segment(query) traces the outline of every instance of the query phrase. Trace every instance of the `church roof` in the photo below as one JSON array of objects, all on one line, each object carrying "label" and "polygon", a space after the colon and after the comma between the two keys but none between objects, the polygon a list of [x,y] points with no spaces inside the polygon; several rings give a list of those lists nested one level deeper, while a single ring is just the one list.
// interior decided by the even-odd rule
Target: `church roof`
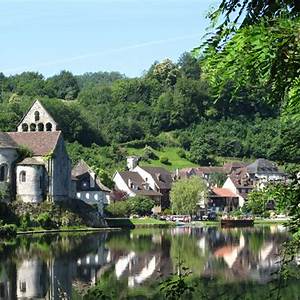
[{"label": "church roof", "polygon": [[24,146],[28,148],[32,151],[34,156],[44,156],[54,151],[58,142],[59,138],[61,135],[61,131],[45,132],[40,132],[9,132],[7,133],[14,142],[19,146]]},{"label": "church roof", "polygon": [[12,138],[10,137],[8,133],[4,132],[0,132],[0,148],[18,148],[18,146]]},{"label": "church roof", "polygon": [[27,157],[29,158],[26,158],[17,164],[20,165],[43,165],[46,163],[37,160],[37,159],[31,157]]}]

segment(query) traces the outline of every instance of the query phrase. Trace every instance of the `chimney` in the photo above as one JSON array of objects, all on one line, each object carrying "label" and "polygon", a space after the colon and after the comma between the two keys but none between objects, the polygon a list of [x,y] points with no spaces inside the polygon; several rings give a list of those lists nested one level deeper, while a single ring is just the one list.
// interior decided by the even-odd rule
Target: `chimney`
[{"label": "chimney", "polygon": [[130,156],[128,157],[127,158],[127,167],[129,171],[131,171],[137,166],[139,161],[139,157],[137,156]]}]

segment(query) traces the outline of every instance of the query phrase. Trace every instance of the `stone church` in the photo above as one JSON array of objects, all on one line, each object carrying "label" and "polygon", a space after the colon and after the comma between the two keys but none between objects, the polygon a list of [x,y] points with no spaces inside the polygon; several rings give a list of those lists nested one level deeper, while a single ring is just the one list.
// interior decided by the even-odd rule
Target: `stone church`
[{"label": "stone church", "polygon": [[0,132],[0,186],[7,188],[11,196],[10,199],[19,199],[25,202],[37,203],[47,199],[51,201],[60,201],[69,198],[74,198],[75,194],[72,183],[71,174],[71,162],[66,150],[62,133],[59,129],[56,122],[39,101],[35,101],[17,126],[17,132]]}]

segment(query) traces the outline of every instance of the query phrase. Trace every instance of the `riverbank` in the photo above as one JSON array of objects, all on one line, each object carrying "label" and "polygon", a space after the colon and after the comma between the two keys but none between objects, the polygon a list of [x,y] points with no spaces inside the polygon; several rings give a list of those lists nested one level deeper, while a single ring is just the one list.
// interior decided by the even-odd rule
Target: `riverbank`
[{"label": "riverbank", "polygon": [[108,226],[113,228],[118,227],[122,228],[131,229],[145,227],[151,227],[162,228],[173,227],[177,225],[173,222],[165,221],[156,219],[154,218],[147,217],[143,218],[131,218],[133,219],[125,218],[107,218],[105,219]]},{"label": "riverbank", "polygon": [[122,229],[117,227],[113,228],[109,227],[93,228],[88,227],[84,227],[82,228],[66,228],[52,229],[48,229],[50,230],[44,229],[36,228],[32,230],[22,231],[17,231],[17,235],[21,235],[40,234],[45,234],[58,233],[77,232],[92,232],[111,231],[118,231]]}]

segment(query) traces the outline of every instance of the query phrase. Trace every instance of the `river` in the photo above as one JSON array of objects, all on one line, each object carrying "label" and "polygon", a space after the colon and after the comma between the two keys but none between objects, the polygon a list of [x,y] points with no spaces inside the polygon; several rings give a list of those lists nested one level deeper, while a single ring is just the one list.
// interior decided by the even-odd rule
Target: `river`
[{"label": "river", "polygon": [[291,281],[277,289],[278,283],[279,254],[282,244],[289,238],[283,226],[275,225],[241,229],[223,229],[216,227],[180,227],[165,229],[137,229],[129,231],[89,233],[22,236],[10,241],[0,241],[0,300],[21,299],[82,299],[81,293],[96,284],[106,293],[111,293],[115,299],[124,299],[126,294],[130,299],[145,299],[156,298],[157,282],[179,271],[178,264],[191,274],[189,280],[191,285],[197,285],[195,299],[261,299],[274,298],[274,293],[282,295],[282,299],[299,299],[300,291],[299,283]]}]

